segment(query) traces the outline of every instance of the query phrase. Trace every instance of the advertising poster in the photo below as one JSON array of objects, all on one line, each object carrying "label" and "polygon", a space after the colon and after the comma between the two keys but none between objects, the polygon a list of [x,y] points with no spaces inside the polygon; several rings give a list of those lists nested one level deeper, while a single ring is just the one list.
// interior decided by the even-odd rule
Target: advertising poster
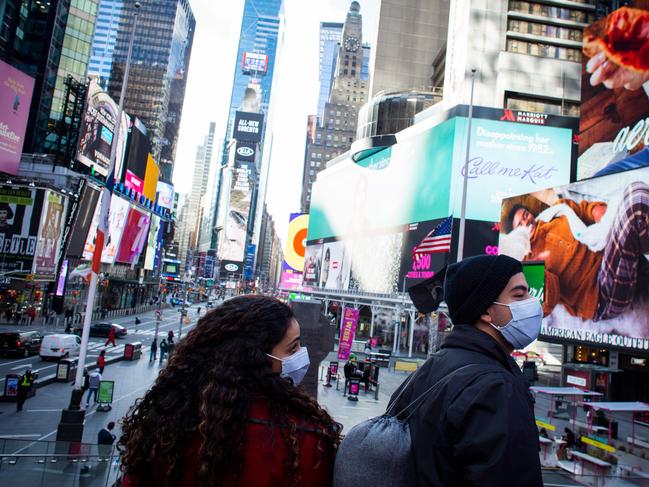
[{"label": "advertising poster", "polygon": [[316,287],[319,285],[322,265],[322,256],[323,244],[314,244],[306,247],[305,257],[304,261],[303,282],[303,286]]},{"label": "advertising poster", "polygon": [[62,196],[51,191],[47,191],[43,207],[36,251],[33,268],[33,273],[40,276],[54,277],[57,269],[58,255],[61,242],[62,230],[67,208],[68,200]]},{"label": "advertising poster", "polygon": [[245,51],[242,62],[242,72],[245,74],[264,75],[267,73],[268,63],[268,55],[261,53],[251,52]]},{"label": "advertising poster", "polygon": [[[114,194],[111,199],[111,205],[109,215],[108,235],[106,241],[102,254],[101,263],[114,264],[116,260],[122,236],[126,223],[129,211],[129,202]],[[96,227],[95,229],[95,237],[96,239]],[[92,253],[90,256],[92,260]]]},{"label": "advertising poster", "polygon": [[244,258],[249,215],[253,188],[254,186],[254,176],[255,172],[254,165],[250,163],[245,163],[236,161],[232,176],[229,205],[229,209],[226,220],[225,230],[220,251],[220,256],[222,260],[226,260],[239,262],[243,262]]},{"label": "advertising poster", "polygon": [[149,155],[150,147],[147,130],[139,118],[134,118],[131,122],[128,132],[128,142],[126,148],[126,154],[123,179],[124,184],[128,189],[132,189],[137,192],[142,193],[144,188],[144,182],[146,175],[147,163]]},{"label": "advertising poster", "polygon": [[290,290],[295,290],[301,287],[303,279],[303,273],[299,271],[295,271],[291,269],[282,271],[281,280],[281,289]]},{"label": "advertising poster", "polygon": [[284,255],[284,261],[283,266],[284,270],[302,271],[304,267],[304,262],[309,218],[309,214],[291,213],[289,219],[289,224],[288,233]]},{"label": "advertising poster", "polygon": [[436,270],[442,269],[448,262],[448,252],[440,252],[421,255],[415,254],[415,250],[424,240],[445,219],[437,219],[431,221],[421,222],[408,225],[405,229],[403,237],[403,248],[401,252],[402,259],[401,260],[399,279],[399,290],[404,293],[408,288],[426,280],[434,277]]},{"label": "advertising poster", "polygon": [[581,106],[579,152],[577,175],[578,180],[590,177],[604,175],[649,165],[649,151],[647,134],[649,111],[649,61],[646,54],[649,49],[649,37],[645,33],[649,15],[646,1],[642,8],[636,0],[630,6],[620,8],[585,29],[584,38],[581,92]]},{"label": "advertising poster", "polygon": [[68,272],[69,262],[67,259],[64,259],[61,266],[61,270],[58,277],[56,288],[55,295],[60,297],[64,295],[65,288],[65,284]]},{"label": "advertising poster", "polygon": [[99,223],[100,216],[101,212],[101,200],[100,196],[101,192],[97,191],[97,200],[90,224],[87,234],[82,254],[82,258],[85,260],[91,260],[94,253],[96,240],[97,230]]},{"label": "advertising poster", "polygon": [[128,121],[126,114],[123,115],[119,138],[114,135],[118,110],[118,106],[99,84],[97,78],[91,78],[88,88],[87,103],[86,110],[80,127],[79,144],[76,159],[81,163],[103,176],[107,175],[110,163],[111,148],[113,144],[117,144],[117,156],[115,162],[115,175],[121,174],[122,166],[126,144]]},{"label": "advertising poster", "polygon": [[144,267],[145,270],[153,270],[154,268],[156,254],[159,250],[158,245],[158,235],[161,230],[161,221],[159,217],[155,215],[151,215],[151,219],[150,228],[148,234]]},{"label": "advertising poster", "polygon": [[344,312],[343,323],[341,328],[338,355],[338,359],[344,361],[348,361],[351,351],[359,317],[359,310],[351,308],[345,308]]},{"label": "advertising poster", "polygon": [[162,207],[173,211],[174,201],[174,186],[168,183],[157,181],[157,204]]},{"label": "advertising poster", "polygon": [[88,238],[97,206],[98,206],[100,192],[90,186],[86,186],[83,193],[76,218],[74,222],[68,246],[67,255],[73,257],[82,257],[84,252],[84,248]]},{"label": "advertising poster", "polygon": [[146,171],[144,182],[143,193],[145,197],[152,201],[155,201],[156,197],[158,179],[160,173],[159,168],[157,162],[153,158],[151,154],[148,154],[147,160]]},{"label": "advertising poster", "polygon": [[0,171],[13,175],[17,174],[23,147],[26,128],[30,111],[31,101],[35,80],[7,63],[0,61]]},{"label": "advertising poster", "polygon": [[257,148],[257,144],[243,141],[237,141],[236,148],[236,156],[237,160],[245,161],[250,162],[254,162],[256,158]]},{"label": "advertising poster", "polygon": [[252,279],[254,272],[253,268],[255,259],[256,248],[256,244],[248,244],[247,247],[244,264],[244,279]]},{"label": "advertising poster", "polygon": [[235,121],[233,135],[233,139],[259,143],[260,142],[263,129],[263,125],[264,115],[260,113],[237,111],[235,115]]},{"label": "advertising poster", "polygon": [[503,202],[499,251],[525,262],[542,263],[545,271],[543,297],[544,318],[541,335],[545,341],[563,340],[649,352],[649,168],[642,168],[592,179],[535,193],[509,198]]},{"label": "advertising poster", "polygon": [[351,247],[351,242],[346,242],[339,241],[325,244],[323,248],[321,269],[319,287],[328,289],[341,290],[348,290],[349,284],[351,269],[352,252]]},{"label": "advertising poster", "polygon": [[128,213],[127,221],[122,234],[116,259],[119,262],[133,265],[137,262],[142,252],[145,248],[147,244],[147,238],[150,221],[150,215],[140,211],[130,206]]},{"label": "advertising poster", "polygon": [[41,190],[22,188],[0,188],[0,271],[4,272],[11,271],[22,271],[29,274],[32,270],[37,244],[39,227],[45,196],[45,190]]}]

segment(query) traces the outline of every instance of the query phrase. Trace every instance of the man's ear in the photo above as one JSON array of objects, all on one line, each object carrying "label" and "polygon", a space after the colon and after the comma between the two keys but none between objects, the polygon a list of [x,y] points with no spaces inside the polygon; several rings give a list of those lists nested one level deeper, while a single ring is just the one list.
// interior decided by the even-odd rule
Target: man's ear
[{"label": "man's ear", "polygon": [[480,319],[484,322],[488,323],[492,323],[492,316],[491,311],[492,307],[490,305],[490,307],[486,309],[484,313],[480,315]]}]

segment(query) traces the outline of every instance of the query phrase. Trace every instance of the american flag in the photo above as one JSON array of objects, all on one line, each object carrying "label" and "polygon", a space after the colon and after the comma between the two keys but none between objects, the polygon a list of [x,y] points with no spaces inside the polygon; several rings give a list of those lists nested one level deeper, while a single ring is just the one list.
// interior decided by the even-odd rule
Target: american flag
[{"label": "american flag", "polygon": [[414,247],[413,252],[414,257],[417,258],[422,255],[427,254],[449,252],[451,243],[452,219],[452,215],[438,224],[420,243],[420,244]]}]

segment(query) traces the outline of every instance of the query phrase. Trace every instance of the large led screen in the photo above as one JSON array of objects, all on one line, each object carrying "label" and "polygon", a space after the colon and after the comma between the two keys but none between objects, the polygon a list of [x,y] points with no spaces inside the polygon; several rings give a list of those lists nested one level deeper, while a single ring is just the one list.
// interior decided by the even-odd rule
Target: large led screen
[{"label": "large led screen", "polygon": [[129,211],[129,202],[123,199],[114,194],[111,199],[111,204],[109,214],[108,236],[106,237],[105,244],[102,254],[101,262],[108,264],[114,264],[117,257],[122,236],[126,223]]},{"label": "large led screen", "polygon": [[248,223],[252,194],[254,183],[254,164],[241,162],[237,161],[233,170],[229,198],[229,205],[228,210],[222,243],[219,249],[220,255],[220,259],[224,261],[243,262],[245,251]]},{"label": "large led screen", "polygon": [[546,340],[564,340],[630,349],[649,351],[649,168],[641,168],[507,199],[503,202],[501,216],[500,252],[526,262],[543,263],[545,271],[542,336]]},{"label": "large led screen", "polygon": [[582,69],[580,136],[577,179],[609,174],[649,165],[649,44],[649,37],[647,33],[649,22],[649,12],[636,1],[629,7],[622,7],[588,27],[584,33],[584,53]]},{"label": "large led screen", "polygon": [[44,201],[33,269],[33,273],[37,275],[53,278],[56,273],[62,235],[62,231],[67,210],[68,200],[61,195],[48,190]]},{"label": "large led screen", "polygon": [[41,190],[22,188],[0,188],[0,270],[4,272],[13,271],[22,271],[29,274],[32,270],[37,245],[39,226],[46,191]]},{"label": "large led screen", "polygon": [[92,187],[86,185],[84,189],[80,204],[78,210],[77,216],[73,224],[72,232],[69,241],[67,252],[67,256],[78,257],[83,257],[84,247],[90,232],[91,227],[99,199],[100,192]]},{"label": "large led screen", "polygon": [[153,270],[155,264],[156,256],[159,250],[158,246],[159,238],[158,238],[162,227],[160,218],[155,215],[151,215],[151,221],[147,241],[144,269],[147,270]]},{"label": "large led screen", "polygon": [[116,259],[119,262],[134,265],[138,260],[147,243],[147,238],[150,222],[150,218],[149,214],[138,210],[133,207],[129,207],[127,220],[122,234]]}]

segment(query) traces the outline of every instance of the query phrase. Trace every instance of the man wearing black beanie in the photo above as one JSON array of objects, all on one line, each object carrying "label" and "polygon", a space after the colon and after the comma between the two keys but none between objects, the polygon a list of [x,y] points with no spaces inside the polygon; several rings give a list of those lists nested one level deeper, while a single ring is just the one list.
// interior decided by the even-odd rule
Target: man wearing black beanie
[{"label": "man wearing black beanie", "polygon": [[476,256],[448,266],[444,288],[445,299],[454,327],[440,351],[436,353],[396,391],[392,398],[401,417],[408,420],[419,486],[471,486],[492,487],[519,486],[534,487],[543,485],[539,455],[539,437],[535,423],[533,402],[527,381],[510,355],[514,349],[524,348],[536,339],[543,318],[539,299],[531,298],[520,262],[507,256]]}]

